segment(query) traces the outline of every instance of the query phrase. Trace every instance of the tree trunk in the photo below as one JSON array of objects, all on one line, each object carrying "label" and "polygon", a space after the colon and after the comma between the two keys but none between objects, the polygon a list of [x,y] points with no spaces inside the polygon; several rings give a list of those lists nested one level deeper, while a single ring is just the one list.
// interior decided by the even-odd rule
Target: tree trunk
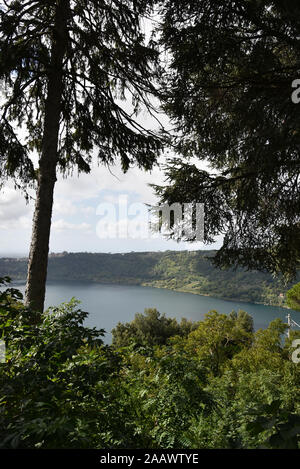
[{"label": "tree trunk", "polygon": [[69,0],[57,0],[56,13],[51,52],[51,59],[48,76],[48,86],[45,107],[44,129],[41,155],[39,163],[38,186],[37,190],[30,251],[29,257],[25,303],[39,313],[36,320],[43,311],[45,296],[48,260],[50,231],[52,214],[54,188],[56,180],[56,168],[58,160],[58,145],[63,87],[63,62],[67,47],[68,37],[67,23],[69,6]]}]

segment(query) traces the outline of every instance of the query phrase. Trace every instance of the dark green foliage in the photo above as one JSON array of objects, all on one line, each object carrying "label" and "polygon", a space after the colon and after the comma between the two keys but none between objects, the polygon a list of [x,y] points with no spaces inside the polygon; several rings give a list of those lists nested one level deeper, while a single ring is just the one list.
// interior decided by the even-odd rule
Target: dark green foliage
[{"label": "dark green foliage", "polygon": [[194,360],[187,354],[180,352],[176,352],[171,349],[166,349],[163,354],[158,353],[146,361],[143,374],[147,376],[141,376],[140,405],[143,410],[144,416],[143,425],[147,425],[153,447],[164,448],[173,448],[188,447],[189,443],[185,436],[194,415],[201,416],[209,413],[215,406],[213,395],[204,390],[207,381],[205,369],[202,364]]},{"label": "dark green foliage", "polygon": [[156,309],[145,308],[144,314],[137,313],[133,321],[124,324],[119,322],[116,327],[112,330],[113,342],[113,346],[118,347],[122,347],[130,345],[130,344],[150,346],[159,345],[166,345],[169,338],[177,335],[182,336],[186,336],[193,330],[197,328],[197,323],[194,323],[183,318],[179,324],[176,319],[168,318],[163,314],[162,316]]},{"label": "dark green foliage", "polygon": [[[144,343],[137,347],[137,341],[123,348],[104,346],[101,339],[104,331],[85,327],[84,322],[87,314],[79,310],[76,300],[43,313],[43,323],[35,326],[30,320],[30,312],[20,300],[22,296],[16,289],[7,288],[0,295],[0,335],[6,344],[6,362],[0,364],[0,448],[7,448],[189,448],[299,448],[300,381],[299,366],[289,359],[290,346],[281,339],[287,327],[280,320],[273,321],[267,329],[252,333],[250,317],[244,312],[220,315],[212,310],[204,320],[192,325],[181,323],[182,333],[177,335],[179,324],[162,322],[162,331],[158,328],[159,313],[139,318],[141,326],[154,319],[155,324],[153,346],[146,332]],[[166,345],[155,345],[167,330],[176,334],[169,338]],[[219,360],[218,374],[214,372],[213,363]],[[10,280],[5,277],[0,283],[5,286]]]},{"label": "dark green foliage", "polygon": [[252,317],[249,314],[244,311],[240,311],[236,312],[237,311],[232,311],[229,316],[231,318],[236,322],[237,327],[242,329],[249,333],[253,333],[254,331],[254,326]]},{"label": "dark green foliage", "polygon": [[272,434],[268,436],[264,442],[263,446],[275,449],[299,449],[298,443],[299,441],[298,435],[300,434],[300,415],[291,414],[285,410],[280,409],[282,402],[279,400],[275,401],[268,405],[265,405],[260,408],[255,409],[255,413],[260,415],[256,420],[248,424],[247,428],[252,435],[256,436],[262,433]]},{"label": "dark green foliage", "polygon": [[300,311],[300,283],[299,283],[295,285],[287,292],[287,303],[289,307],[295,310]]},{"label": "dark green foliage", "polygon": [[[153,1],[135,0],[100,2],[94,0],[69,2],[61,0],[57,2],[15,1],[0,5],[0,85],[5,92],[1,100],[0,153],[0,179],[5,179],[9,176],[20,178],[26,183],[36,178],[31,158],[31,151],[36,150],[40,155],[42,147],[48,81],[51,74],[51,52],[56,9],[62,6],[67,9],[67,45],[63,65],[63,90],[61,106],[61,129],[58,148],[58,165],[63,172],[77,167],[79,171],[89,172],[92,153],[96,154],[100,162],[111,165],[116,157],[120,158],[124,172],[133,163],[148,170],[154,165],[163,142],[152,132],[147,130],[135,119],[139,110],[147,108],[151,114],[153,108],[148,97],[159,95],[154,84],[158,67],[158,53],[153,42],[146,43],[140,24],[143,17],[151,14]],[[26,131],[26,138],[21,140],[16,128],[21,127]],[[126,99],[131,103],[126,110],[121,101]]]},{"label": "dark green foliage", "polygon": [[[87,314],[79,309],[75,300],[58,308],[54,308],[44,313],[42,325],[32,325],[30,311],[15,300],[16,296],[10,289],[1,294],[0,309],[0,334],[6,341],[6,363],[0,365],[0,384],[1,392],[0,415],[0,447],[26,448],[85,447],[103,447],[121,444],[126,447],[130,442],[125,433],[121,434],[122,409],[112,411],[118,405],[121,395],[118,383],[119,358],[102,345],[103,331],[84,327],[83,323]],[[113,436],[109,431],[114,427]]]},{"label": "dark green foliage", "polygon": [[[170,67],[163,76],[164,108],[172,120],[177,131],[174,141],[179,158],[170,161],[166,171],[168,185],[156,188],[162,203],[186,202],[200,202],[205,204],[205,240],[210,243],[216,235],[225,235],[222,249],[215,255],[215,264],[226,267],[240,265],[250,268],[284,273],[288,277],[295,275],[300,257],[300,210],[299,173],[300,169],[299,146],[300,141],[299,122],[300,106],[292,103],[293,81],[299,77],[300,61],[299,31],[300,19],[300,4],[294,0],[242,0],[238,1],[208,0],[169,0],[161,3],[163,22],[161,28],[162,46],[169,51]],[[210,170],[206,171],[189,161],[190,155],[210,164]]]}]

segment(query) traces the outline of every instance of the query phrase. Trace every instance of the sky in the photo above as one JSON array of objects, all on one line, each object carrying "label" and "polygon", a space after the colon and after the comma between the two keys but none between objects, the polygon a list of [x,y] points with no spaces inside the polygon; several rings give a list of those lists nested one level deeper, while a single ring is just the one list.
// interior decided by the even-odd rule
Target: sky
[{"label": "sky", "polygon": [[[165,239],[163,235],[153,234],[148,228],[149,215],[146,204],[157,205],[157,200],[149,183],[164,184],[164,173],[158,165],[150,172],[146,172],[137,168],[131,168],[125,175],[118,164],[109,169],[103,166],[98,166],[94,161],[91,173],[71,176],[64,178],[59,174],[57,184],[56,182],[50,244],[50,252],[109,252],[154,251],[216,248],[220,246],[220,240],[214,245],[206,246],[200,242],[193,243],[177,242]],[[28,255],[30,244],[34,199],[27,203],[20,191],[16,190],[11,182],[6,184],[0,193],[0,256],[24,256]]]},{"label": "sky", "polygon": [[[164,173],[158,165],[150,172],[145,172],[137,168],[131,168],[125,175],[118,163],[109,169],[103,166],[98,166],[94,160],[91,173],[78,176],[75,170],[74,175],[64,179],[60,174],[55,188],[53,214],[50,241],[50,252],[113,252],[183,250],[189,250],[219,248],[221,244],[221,238],[214,245],[206,246],[200,242],[193,243],[177,242],[168,240],[161,235],[155,235],[148,229],[149,214],[145,204],[156,205],[157,201],[149,183],[161,184],[165,183]],[[23,257],[29,254],[35,194],[32,191],[32,200],[26,204],[23,194],[16,190],[12,182],[8,182],[0,192],[0,256],[12,256]],[[147,129],[156,130],[158,123],[145,112],[142,112],[138,119]],[[159,114],[159,120],[165,128],[169,127],[167,116]],[[151,24],[145,24],[145,31],[147,37],[151,34]],[[132,107],[126,101],[122,106],[127,110]],[[37,157],[33,155],[33,161],[37,162]],[[20,128],[20,138],[24,132]],[[160,163],[165,162],[162,157]]]},{"label": "sky", "polygon": [[[112,252],[183,250],[212,249],[221,247],[221,238],[217,239],[215,244],[207,246],[200,242],[191,243],[171,241],[162,235],[154,235],[149,229],[149,214],[146,204],[157,205],[158,202],[149,183],[165,185],[165,176],[161,167],[165,160],[163,155],[150,173],[135,167],[130,168],[124,175],[118,162],[109,168],[99,165],[93,160],[91,174],[77,174],[76,169],[73,175],[64,178],[59,174],[55,188],[53,213],[50,242],[50,252]],[[31,192],[32,198],[27,204],[22,193],[15,189],[12,182],[8,182],[0,192],[0,257],[23,257],[29,254],[35,193]],[[143,112],[138,120],[148,129],[157,130],[158,125],[147,113]],[[166,115],[160,115],[159,119],[165,128],[170,128]],[[204,162],[194,161],[200,168],[209,169]],[[38,155],[31,155],[36,167],[38,163]],[[19,132],[21,139],[26,134],[21,128]]]}]

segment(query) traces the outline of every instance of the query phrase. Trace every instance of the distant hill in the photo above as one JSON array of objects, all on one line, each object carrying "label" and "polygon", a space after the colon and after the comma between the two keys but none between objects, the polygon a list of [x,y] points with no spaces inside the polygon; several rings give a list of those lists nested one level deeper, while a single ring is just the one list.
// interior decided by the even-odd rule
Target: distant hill
[{"label": "distant hill", "polygon": [[[242,269],[232,270],[220,270],[213,267],[209,259],[215,251],[167,251],[165,252],[134,252],[122,254],[90,253],[71,253],[51,254],[49,258],[48,281],[62,281],[71,280],[102,283],[130,284],[170,289],[180,291],[228,299],[284,306],[284,296],[290,285],[284,286],[281,280],[273,279],[271,275],[255,271],[248,272]],[[14,280],[21,280],[26,279],[27,259],[0,258],[0,276],[8,275]]]}]

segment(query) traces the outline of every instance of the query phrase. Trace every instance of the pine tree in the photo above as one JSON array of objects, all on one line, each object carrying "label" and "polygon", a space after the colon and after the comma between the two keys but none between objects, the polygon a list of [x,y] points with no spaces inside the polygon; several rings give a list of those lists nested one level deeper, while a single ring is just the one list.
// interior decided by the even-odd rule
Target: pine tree
[{"label": "pine tree", "polygon": [[[158,96],[155,84],[158,67],[158,53],[152,41],[146,43],[141,24],[141,19],[151,14],[154,2],[141,0],[68,0],[44,1],[29,0],[0,2],[0,79],[6,95],[1,100],[0,149],[0,174],[2,181],[12,175],[18,183],[27,184],[36,180],[36,198],[26,291],[26,303],[39,311],[43,311],[54,188],[58,171],[67,172],[75,167],[80,171],[89,172],[92,155],[96,154],[101,163],[109,165],[119,158],[125,172],[133,162],[147,171],[152,168],[162,147],[162,141],[157,135],[143,127],[135,116],[143,106],[152,114],[151,96]],[[37,151],[39,155],[39,166],[36,172],[32,162],[32,151]],[[122,101],[131,97],[132,110],[123,105]],[[20,137],[20,126],[26,133],[26,139]]]},{"label": "pine tree", "polygon": [[[223,245],[215,257],[215,263],[222,267],[241,265],[248,268],[282,272],[288,277],[294,276],[300,259],[300,188],[299,181],[300,165],[299,150],[300,146],[299,105],[300,63],[300,5],[296,0],[241,0],[237,1],[209,0],[168,0],[162,3],[162,44],[169,52],[170,66],[163,77],[164,95],[164,108],[172,120],[178,134],[174,141],[180,158],[171,161],[167,168],[168,185],[156,188],[162,203],[185,202],[205,203],[205,241],[210,244],[218,234],[224,236]],[[201,170],[188,159],[192,156],[209,164],[210,171]]]}]

